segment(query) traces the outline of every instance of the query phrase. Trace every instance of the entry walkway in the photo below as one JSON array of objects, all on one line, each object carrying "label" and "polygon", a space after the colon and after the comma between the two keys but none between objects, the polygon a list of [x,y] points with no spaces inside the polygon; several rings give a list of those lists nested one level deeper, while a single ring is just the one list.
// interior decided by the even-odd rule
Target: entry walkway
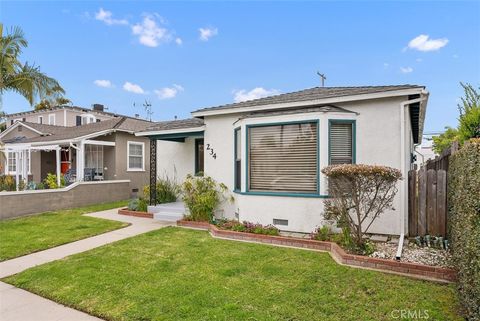
[{"label": "entry walkway", "polygon": [[[0,263],[0,278],[2,278],[19,273],[29,268],[64,258],[68,256],[86,251],[120,240],[131,237],[164,227],[176,224],[171,222],[165,222],[144,218],[126,216],[117,214],[118,209],[110,210],[86,214],[88,216],[114,220],[130,223],[131,225],[127,227],[88,238],[17,258],[6,261]],[[78,311],[61,305],[26,291],[19,289],[7,284],[0,282],[0,320],[5,321],[41,321],[45,320],[52,321],[84,321],[88,321],[101,320],[86,314]]]}]

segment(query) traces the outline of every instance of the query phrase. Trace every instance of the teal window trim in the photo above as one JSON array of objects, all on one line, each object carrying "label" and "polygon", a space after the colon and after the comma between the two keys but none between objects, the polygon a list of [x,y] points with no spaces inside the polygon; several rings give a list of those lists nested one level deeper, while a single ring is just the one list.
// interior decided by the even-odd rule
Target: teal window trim
[{"label": "teal window trim", "polygon": [[334,124],[351,124],[352,126],[352,164],[356,164],[356,120],[348,119],[329,119],[328,130],[328,163],[330,166],[331,162],[331,125]]},{"label": "teal window trim", "polygon": [[204,138],[195,138],[194,144],[195,146],[195,165],[194,163],[195,171],[194,176],[203,176],[204,168],[201,171],[199,167],[200,163],[199,147],[200,144],[204,144]]},{"label": "teal window trim", "polygon": [[[310,120],[278,122],[255,124],[246,125],[245,135],[246,147],[245,173],[246,183],[245,192],[241,192],[238,194],[247,195],[279,196],[290,197],[320,198],[328,198],[329,196],[320,194],[320,124],[319,119],[314,119]],[[264,127],[282,125],[307,124],[309,123],[315,123],[317,126],[317,184],[317,191],[314,193],[293,192],[263,191],[250,191],[249,180],[249,166],[250,162],[249,153],[249,129],[256,127]]]},{"label": "teal window trim", "polygon": [[[237,181],[239,174],[237,170],[236,162],[237,158],[237,138],[241,133],[241,127],[238,127],[234,129],[234,153],[233,152],[234,158],[233,164],[234,168],[234,179],[233,190],[234,192],[238,192],[241,191],[241,182],[240,185],[240,189],[237,188]],[[242,166],[242,165],[243,164],[239,165]]]}]

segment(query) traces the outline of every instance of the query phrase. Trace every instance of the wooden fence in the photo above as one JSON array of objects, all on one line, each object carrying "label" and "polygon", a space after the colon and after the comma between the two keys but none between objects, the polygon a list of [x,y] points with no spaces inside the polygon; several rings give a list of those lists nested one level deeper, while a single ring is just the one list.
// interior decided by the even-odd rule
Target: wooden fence
[{"label": "wooden fence", "polygon": [[409,217],[409,236],[415,236],[419,235],[421,236],[428,235],[441,236],[445,237],[447,233],[447,172],[444,170],[427,169],[423,166],[419,171],[411,170],[408,174],[408,179],[409,201],[408,207]]}]

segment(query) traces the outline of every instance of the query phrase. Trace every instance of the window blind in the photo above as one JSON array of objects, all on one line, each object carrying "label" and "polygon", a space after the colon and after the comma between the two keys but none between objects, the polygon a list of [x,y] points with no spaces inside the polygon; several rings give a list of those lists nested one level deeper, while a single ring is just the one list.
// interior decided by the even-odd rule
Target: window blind
[{"label": "window blind", "polygon": [[255,127],[249,127],[249,191],[282,192],[305,193],[315,193],[318,189],[318,134],[316,122]]},{"label": "window blind", "polygon": [[353,127],[352,123],[330,123],[330,164],[334,165],[337,164],[353,164],[353,140],[352,136],[353,132],[352,127]]}]

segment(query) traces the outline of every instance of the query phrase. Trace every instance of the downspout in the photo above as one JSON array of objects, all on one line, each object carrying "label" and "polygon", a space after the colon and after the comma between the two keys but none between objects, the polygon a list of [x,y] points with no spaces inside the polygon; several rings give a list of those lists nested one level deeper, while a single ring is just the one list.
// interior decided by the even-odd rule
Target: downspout
[{"label": "downspout", "polygon": [[[400,104],[401,141],[400,144],[401,151],[400,155],[401,173],[405,180],[407,180],[406,169],[405,149],[406,143],[405,135],[406,129],[405,108],[411,104],[416,103],[420,103],[428,99],[428,91],[422,89],[421,96],[422,97],[404,101],[403,100]],[[398,248],[396,254],[396,260],[400,260],[403,248],[403,244],[405,231],[405,215],[406,191],[406,187],[407,181],[401,183],[400,190],[400,196],[401,200],[400,209],[400,224],[399,239]]]}]

